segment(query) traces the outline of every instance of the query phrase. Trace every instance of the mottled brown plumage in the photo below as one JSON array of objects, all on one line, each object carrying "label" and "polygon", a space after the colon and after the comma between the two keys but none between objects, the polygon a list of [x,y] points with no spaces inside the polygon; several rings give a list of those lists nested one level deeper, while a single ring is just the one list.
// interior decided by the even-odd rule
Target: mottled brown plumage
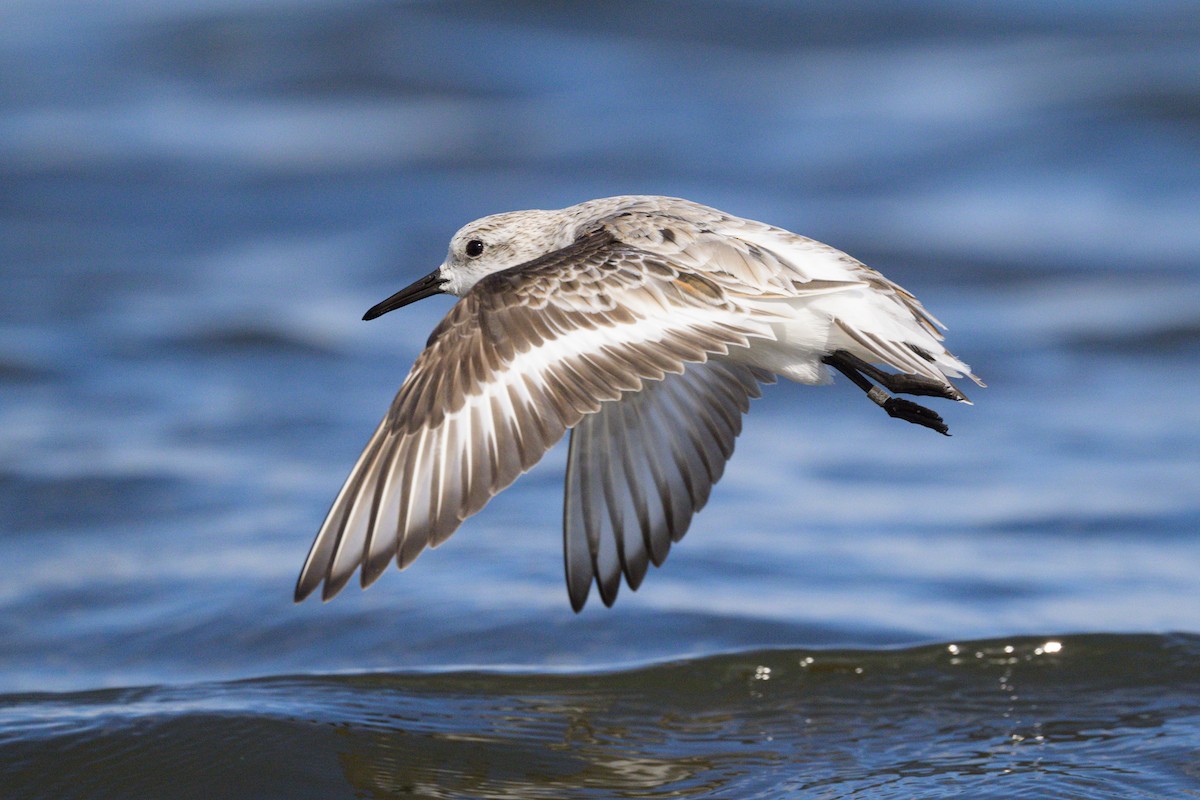
[{"label": "mottled brown plumage", "polygon": [[594,580],[606,605],[614,602],[622,574],[634,589],[682,535],[722,474],[752,397],[778,374],[805,383],[827,382],[830,353],[898,368],[927,393],[965,400],[947,378],[970,370],[942,347],[938,323],[911,294],[845,254],[789,232],[674,198],[624,197],[599,199],[558,211],[515,212],[482,219],[456,233],[444,266],[368,312],[368,319],[440,290],[462,297],[435,330],[332,506],[295,588],[298,601],[322,585],[326,600],[342,589],[359,567],[365,588],[395,560],[403,569],[426,547],[438,545],[572,429],[564,514],[565,567],[572,606],[580,609]]}]

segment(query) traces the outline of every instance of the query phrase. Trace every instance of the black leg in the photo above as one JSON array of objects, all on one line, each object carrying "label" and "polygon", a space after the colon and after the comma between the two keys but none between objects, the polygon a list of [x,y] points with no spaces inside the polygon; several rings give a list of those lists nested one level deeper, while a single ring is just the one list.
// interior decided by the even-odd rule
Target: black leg
[{"label": "black leg", "polygon": [[968,399],[955,387],[928,377],[909,374],[895,374],[886,372],[844,350],[840,350],[833,354],[851,368],[865,375],[891,392],[898,394],[907,394],[917,396],[932,396],[959,401]]},{"label": "black leg", "polygon": [[[936,412],[910,401],[890,396],[886,390],[874,384],[860,373],[858,364],[866,364],[845,351],[839,351],[824,357],[823,362],[835,368],[867,394],[868,398],[885,410],[889,416],[927,427],[948,436],[948,427]],[[870,365],[866,365],[871,371],[886,375]]]}]

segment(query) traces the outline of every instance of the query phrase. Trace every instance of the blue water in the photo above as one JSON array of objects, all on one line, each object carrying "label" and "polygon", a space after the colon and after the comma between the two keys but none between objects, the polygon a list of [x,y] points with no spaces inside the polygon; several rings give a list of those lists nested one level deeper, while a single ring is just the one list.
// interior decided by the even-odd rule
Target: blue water
[{"label": "blue water", "polygon": [[[0,18],[0,684],[0,795],[37,797],[234,797],[696,797],[1179,796],[1200,791],[1200,646],[1200,15],[1192,3],[592,3],[72,2],[7,3]],[[953,438],[886,418],[852,387],[773,386],[753,407],[726,476],[668,562],[609,610],[596,601],[574,616],[563,585],[560,538],[563,446],[411,569],[326,603],[291,604],[292,584],[325,509],[449,299],[437,297],[366,325],[362,311],[440,263],[452,232],[478,215],[621,193],[674,194],[802,232],[852,253],[916,293],[950,328],[949,343],[988,382],[971,407],[937,402]]]}]

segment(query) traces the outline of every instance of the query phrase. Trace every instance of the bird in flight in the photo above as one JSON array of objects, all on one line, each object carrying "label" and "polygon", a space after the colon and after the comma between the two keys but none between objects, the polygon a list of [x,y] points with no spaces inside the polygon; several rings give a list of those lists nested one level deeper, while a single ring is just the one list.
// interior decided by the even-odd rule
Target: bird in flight
[{"label": "bird in flight", "polygon": [[425,547],[438,545],[570,432],[564,511],[564,560],[570,603],[579,612],[594,582],[605,605],[612,606],[623,578],[635,590],[652,564],[659,566],[705,503],[731,455],[751,399],[778,376],[803,384],[829,384],[832,370],[844,375],[890,416],[948,434],[940,415],[895,393],[968,401],[949,379],[965,377],[984,385],[943,343],[942,326],[912,294],[843,252],[803,236],[682,199],[654,196],[620,196],[587,201],[564,209],[519,211],[483,217],[455,233],[442,266],[367,311],[366,321],[437,293],[461,297],[434,331],[342,487],[311,547],[294,591],[298,603],[322,585],[322,599],[335,597],[358,569],[365,589],[394,561],[404,570]]}]

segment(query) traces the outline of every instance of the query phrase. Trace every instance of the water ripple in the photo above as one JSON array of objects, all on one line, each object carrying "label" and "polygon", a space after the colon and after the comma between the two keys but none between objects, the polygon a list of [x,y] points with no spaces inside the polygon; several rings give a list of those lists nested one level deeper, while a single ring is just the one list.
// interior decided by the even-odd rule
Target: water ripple
[{"label": "water ripple", "polygon": [[0,699],[0,774],[12,796],[83,797],[121,787],[120,796],[200,796],[210,790],[227,797],[363,795],[375,797],[770,797],[797,790],[822,796],[1035,797],[1052,779],[1055,794],[1090,798],[1151,789],[1160,795],[1189,785],[1190,729],[1200,718],[1200,637],[1057,636],[949,643],[902,650],[767,650],[701,658],[608,673],[387,673],[265,678],[231,683],[103,691],[70,695],[14,694]]}]

